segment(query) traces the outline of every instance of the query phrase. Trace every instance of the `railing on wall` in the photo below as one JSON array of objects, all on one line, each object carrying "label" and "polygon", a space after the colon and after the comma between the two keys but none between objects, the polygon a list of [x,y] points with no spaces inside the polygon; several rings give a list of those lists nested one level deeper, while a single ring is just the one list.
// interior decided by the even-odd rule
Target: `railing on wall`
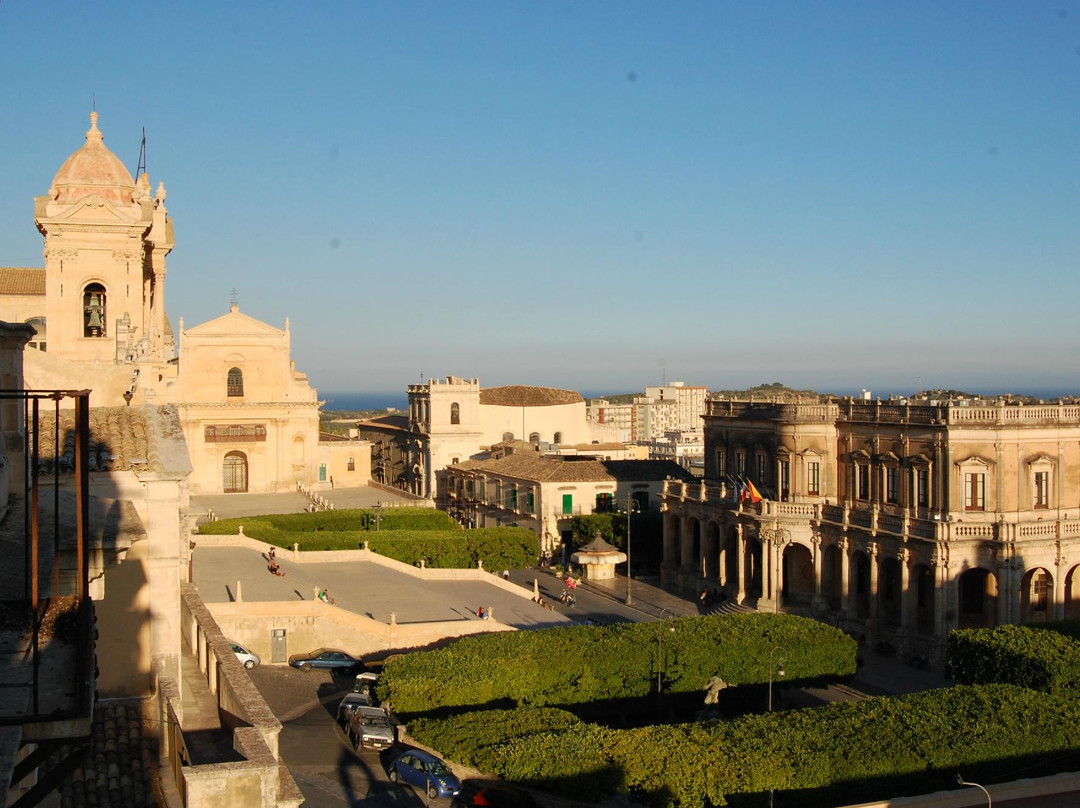
[{"label": "railing on wall", "polygon": [[[92,712],[94,676],[93,606],[88,594],[89,558],[88,548],[90,436],[89,415],[89,390],[0,390],[0,416],[10,481],[12,520],[20,509],[22,541],[10,547],[4,563],[19,573],[9,578],[1,597],[9,604],[8,613],[22,621],[12,628],[28,643],[22,648],[29,666],[27,706],[0,714],[0,725],[85,718]],[[44,664],[48,646],[74,648],[73,660],[60,665]],[[46,618],[54,624],[50,636],[44,636],[42,624]],[[65,417],[61,417],[61,402],[68,401]],[[72,694],[58,703],[55,693]],[[74,509],[63,503],[73,497]]]}]

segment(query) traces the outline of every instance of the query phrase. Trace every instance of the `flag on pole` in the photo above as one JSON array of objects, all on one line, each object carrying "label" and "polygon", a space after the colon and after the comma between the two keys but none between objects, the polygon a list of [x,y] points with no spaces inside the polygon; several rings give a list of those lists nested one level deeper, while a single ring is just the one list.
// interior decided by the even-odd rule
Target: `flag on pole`
[{"label": "flag on pole", "polygon": [[762,497],[752,482],[748,478],[746,481],[746,489],[745,496],[750,499],[751,503],[755,504],[762,501]]}]

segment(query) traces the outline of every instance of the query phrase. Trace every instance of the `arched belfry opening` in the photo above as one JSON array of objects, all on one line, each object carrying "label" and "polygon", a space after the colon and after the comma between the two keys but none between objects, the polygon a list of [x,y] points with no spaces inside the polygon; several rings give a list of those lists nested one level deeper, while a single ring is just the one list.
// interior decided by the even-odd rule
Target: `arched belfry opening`
[{"label": "arched belfry opening", "polygon": [[83,290],[83,336],[89,338],[97,338],[106,337],[107,310],[106,289],[99,283],[90,283]]}]

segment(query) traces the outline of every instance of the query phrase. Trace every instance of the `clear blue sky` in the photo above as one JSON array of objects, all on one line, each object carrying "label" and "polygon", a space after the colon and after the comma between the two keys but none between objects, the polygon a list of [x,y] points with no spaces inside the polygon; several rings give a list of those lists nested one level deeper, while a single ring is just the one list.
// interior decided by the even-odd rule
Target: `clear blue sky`
[{"label": "clear blue sky", "polygon": [[106,143],[134,172],[144,126],[151,183],[165,182],[177,236],[166,285],[169,317],[190,327],[225,312],[235,288],[242,312],[279,327],[291,318],[294,360],[321,391],[397,391],[422,376],[478,376],[484,385],[527,383],[616,392],[674,379],[725,389],[775,381],[822,390],[872,389],[881,394],[936,386],[978,390],[1080,389],[1077,312],[1080,295],[1080,3],[1075,0],[995,2],[721,2],[87,2],[1,0],[0,33],[3,98],[0,265],[42,266],[32,202],[83,138],[94,97]]}]

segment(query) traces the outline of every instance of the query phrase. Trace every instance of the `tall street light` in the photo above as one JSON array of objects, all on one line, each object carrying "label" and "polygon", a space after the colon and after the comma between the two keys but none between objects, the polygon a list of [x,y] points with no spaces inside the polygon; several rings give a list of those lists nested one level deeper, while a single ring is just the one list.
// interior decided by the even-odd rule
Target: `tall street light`
[{"label": "tall street light", "polygon": [[641,509],[637,502],[631,495],[627,495],[625,502],[627,524],[626,537],[627,578],[626,593],[624,602],[627,606],[632,605],[631,583],[632,579],[630,560],[631,515],[633,511]]},{"label": "tall street light", "polygon": [[[657,664],[657,717],[659,722],[661,711],[662,671],[662,662],[663,660],[662,651],[663,629],[665,624],[664,615],[671,614],[669,620],[674,619],[675,615],[666,608],[661,610],[658,620],[658,641]],[[674,632],[674,626],[669,626],[669,631]]]},{"label": "tall street light", "polygon": [[775,646],[770,650],[769,661],[769,680],[768,703],[768,712],[773,712],[773,688],[774,676],[781,677],[785,676],[784,666],[785,662],[782,657],[777,660],[778,664],[774,665],[774,656],[777,651],[781,650],[779,646]]},{"label": "tall street light", "polygon": [[[768,712],[771,713],[773,709],[773,693],[774,671],[776,676],[784,677],[785,673],[783,668],[784,664],[783,656],[778,661],[778,665],[774,667],[774,656],[776,652],[780,650],[780,646],[775,646],[770,650],[769,661]],[[774,799],[774,789],[770,789],[769,800],[769,806],[772,808]]]}]

